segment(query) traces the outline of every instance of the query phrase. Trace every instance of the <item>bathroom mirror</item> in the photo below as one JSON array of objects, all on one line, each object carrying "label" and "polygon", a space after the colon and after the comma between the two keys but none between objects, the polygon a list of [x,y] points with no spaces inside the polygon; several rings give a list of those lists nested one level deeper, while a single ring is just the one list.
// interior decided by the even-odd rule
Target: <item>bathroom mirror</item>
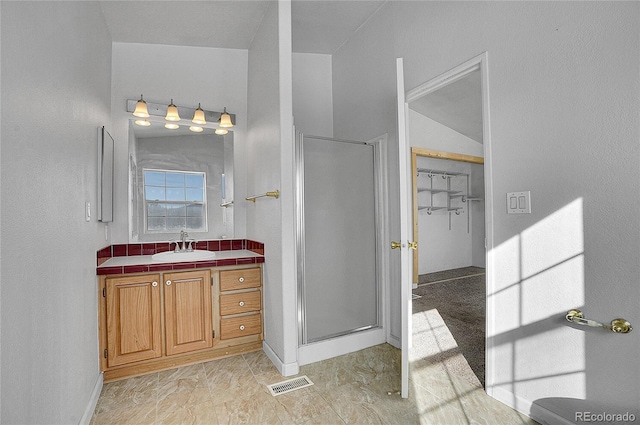
[{"label": "bathroom mirror", "polygon": [[129,225],[131,242],[146,242],[174,240],[178,238],[181,230],[186,230],[190,238],[198,240],[230,238],[234,236],[233,209],[233,132],[229,131],[226,135],[216,135],[213,128],[205,128],[199,133],[190,132],[188,125],[174,130],[165,129],[163,122],[153,122],[147,127],[136,125],[132,119],[129,125]]}]

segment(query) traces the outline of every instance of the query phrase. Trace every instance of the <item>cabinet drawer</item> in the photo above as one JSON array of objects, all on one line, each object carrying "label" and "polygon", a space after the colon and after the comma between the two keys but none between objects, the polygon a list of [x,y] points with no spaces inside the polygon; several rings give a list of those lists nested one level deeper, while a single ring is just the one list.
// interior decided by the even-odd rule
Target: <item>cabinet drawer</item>
[{"label": "cabinet drawer", "polygon": [[231,270],[221,271],[220,274],[220,291],[227,291],[240,289],[260,287],[261,285],[261,268],[252,268],[250,269]]},{"label": "cabinet drawer", "polygon": [[261,291],[255,291],[232,294],[224,294],[220,296],[220,313],[222,316],[248,312],[255,311],[259,311],[261,308]]},{"label": "cabinet drawer", "polygon": [[258,314],[229,318],[221,318],[221,338],[222,340],[257,334],[261,333],[261,315]]}]

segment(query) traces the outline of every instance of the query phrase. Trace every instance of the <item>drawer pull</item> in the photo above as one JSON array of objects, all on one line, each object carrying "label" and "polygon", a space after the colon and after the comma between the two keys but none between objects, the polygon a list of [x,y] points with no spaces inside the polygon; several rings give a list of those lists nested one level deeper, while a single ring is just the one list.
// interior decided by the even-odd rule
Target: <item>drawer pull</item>
[{"label": "drawer pull", "polygon": [[244,277],[240,277],[238,280],[240,281],[238,282],[242,282],[241,283],[245,281]]},{"label": "drawer pull", "polygon": [[244,301],[240,301],[239,304],[239,306],[243,307],[245,304],[245,302]]},{"label": "drawer pull", "polygon": [[245,327],[244,325],[240,325],[239,329],[242,331],[246,328]]},{"label": "drawer pull", "polygon": [[152,282],[152,286],[155,287],[159,286],[158,285],[158,283],[159,282],[156,281]]},{"label": "drawer pull", "polygon": [[170,286],[172,282],[170,281],[172,280],[167,280],[166,283],[167,286]]}]

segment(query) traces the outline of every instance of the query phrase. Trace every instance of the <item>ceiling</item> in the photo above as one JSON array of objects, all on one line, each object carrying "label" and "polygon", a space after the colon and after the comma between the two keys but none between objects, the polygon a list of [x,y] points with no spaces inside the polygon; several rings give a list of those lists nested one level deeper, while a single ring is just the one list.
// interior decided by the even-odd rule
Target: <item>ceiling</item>
[{"label": "ceiling", "polygon": [[482,106],[481,87],[481,71],[477,70],[468,75],[429,94],[411,102],[409,108],[430,118],[479,143],[483,143]]},{"label": "ceiling", "polygon": [[[237,0],[229,1],[195,1],[185,0],[163,1],[106,1],[101,1],[102,8],[113,42],[177,45],[205,47],[248,49],[271,2],[262,0],[252,1]],[[292,27],[293,51],[299,53],[332,54],[354,34],[385,2],[364,0],[352,1],[319,1],[293,0],[292,5]]]},{"label": "ceiling", "polygon": [[[102,0],[101,5],[113,42],[174,45],[242,49],[248,49],[269,7],[270,1],[220,0],[197,1],[185,0],[159,1]],[[387,2],[366,0],[334,0],[328,1],[292,0],[292,51],[298,53],[333,54]],[[475,73],[410,104],[412,109],[439,122],[472,139],[482,143],[482,129],[479,73]]]}]

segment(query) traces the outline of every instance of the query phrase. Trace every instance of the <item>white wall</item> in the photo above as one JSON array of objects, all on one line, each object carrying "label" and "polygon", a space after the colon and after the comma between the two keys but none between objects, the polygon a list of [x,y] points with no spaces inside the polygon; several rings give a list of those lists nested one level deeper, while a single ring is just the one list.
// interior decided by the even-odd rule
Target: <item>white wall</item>
[{"label": "white wall", "polygon": [[[111,41],[99,4],[92,2],[2,2],[2,130],[1,195],[2,199],[1,298],[1,405],[0,422],[9,424],[78,423],[89,406],[92,392],[99,382],[96,279],[96,250],[104,246],[103,226],[95,220],[97,177],[97,128],[110,123]],[[85,201],[89,201],[94,209],[91,221],[85,222]]]},{"label": "white wall", "polygon": [[463,154],[480,157],[484,156],[482,144],[447,127],[421,114],[409,109],[408,118],[409,125],[408,136],[410,146],[455,153]]},{"label": "white wall", "polygon": [[256,34],[249,50],[247,175],[248,191],[255,195],[278,189],[281,194],[279,198],[261,198],[247,207],[247,237],[265,243],[264,285],[265,329],[265,350],[283,374],[297,373],[296,275],[294,234],[293,139],[291,32],[291,5],[287,2],[272,2]]},{"label": "white wall", "polygon": [[[237,114],[234,129],[234,153],[235,197],[239,200],[247,196],[246,183],[247,74],[248,50],[123,43],[113,43],[112,89],[111,110],[113,121],[112,133],[116,143],[115,153],[114,214],[114,223],[110,225],[112,232],[111,243],[128,243],[128,137],[129,121],[133,116],[126,111],[126,99],[139,99],[141,93],[147,102],[166,104],[172,99],[176,105],[196,108],[199,102],[205,110],[222,111],[225,106],[230,113]],[[235,227],[235,237],[242,238],[246,236],[246,203],[234,202],[233,210]]]},{"label": "white wall", "polygon": [[[473,265],[473,233],[476,229],[471,227],[469,219],[469,208],[472,204],[468,202],[462,202],[461,198],[454,198],[450,201],[451,207],[463,207],[459,214],[445,210],[435,210],[429,215],[425,209],[418,211],[418,233],[419,259],[418,270],[420,274],[465,267]],[[472,164],[432,158],[417,157],[417,167],[434,170],[463,173],[469,176],[450,177],[450,190],[455,190],[467,195],[467,178],[472,179]],[[432,193],[424,191],[418,194],[419,206],[432,205],[436,207],[447,206],[447,192]],[[430,179],[426,173],[420,173],[418,180],[418,188],[447,189],[447,179],[443,179],[440,175],[435,175]]]},{"label": "white wall", "polygon": [[328,137],[333,137],[333,109],[331,63],[331,55],[302,53],[293,53],[292,57],[293,71],[293,111],[296,130],[308,135]]},{"label": "white wall", "polygon": [[[395,57],[404,57],[405,87],[409,90],[488,50],[492,174],[485,177],[493,184],[493,233],[487,235],[490,248],[488,286],[488,392],[508,404],[539,417],[555,412],[570,418],[579,399],[608,406],[608,411],[640,410],[640,363],[631,361],[621,367],[611,358],[631,358],[640,348],[640,334],[616,335],[595,329],[577,329],[567,324],[563,317],[570,308],[582,307],[587,317],[607,321],[619,315],[636,324],[640,318],[640,289],[638,285],[640,240],[639,145],[640,4],[626,2],[389,2],[333,58],[334,129],[336,137],[389,132],[392,147],[395,143]],[[532,196],[532,215],[506,215],[505,192],[530,189]],[[606,177],[597,170],[610,170]]]}]

